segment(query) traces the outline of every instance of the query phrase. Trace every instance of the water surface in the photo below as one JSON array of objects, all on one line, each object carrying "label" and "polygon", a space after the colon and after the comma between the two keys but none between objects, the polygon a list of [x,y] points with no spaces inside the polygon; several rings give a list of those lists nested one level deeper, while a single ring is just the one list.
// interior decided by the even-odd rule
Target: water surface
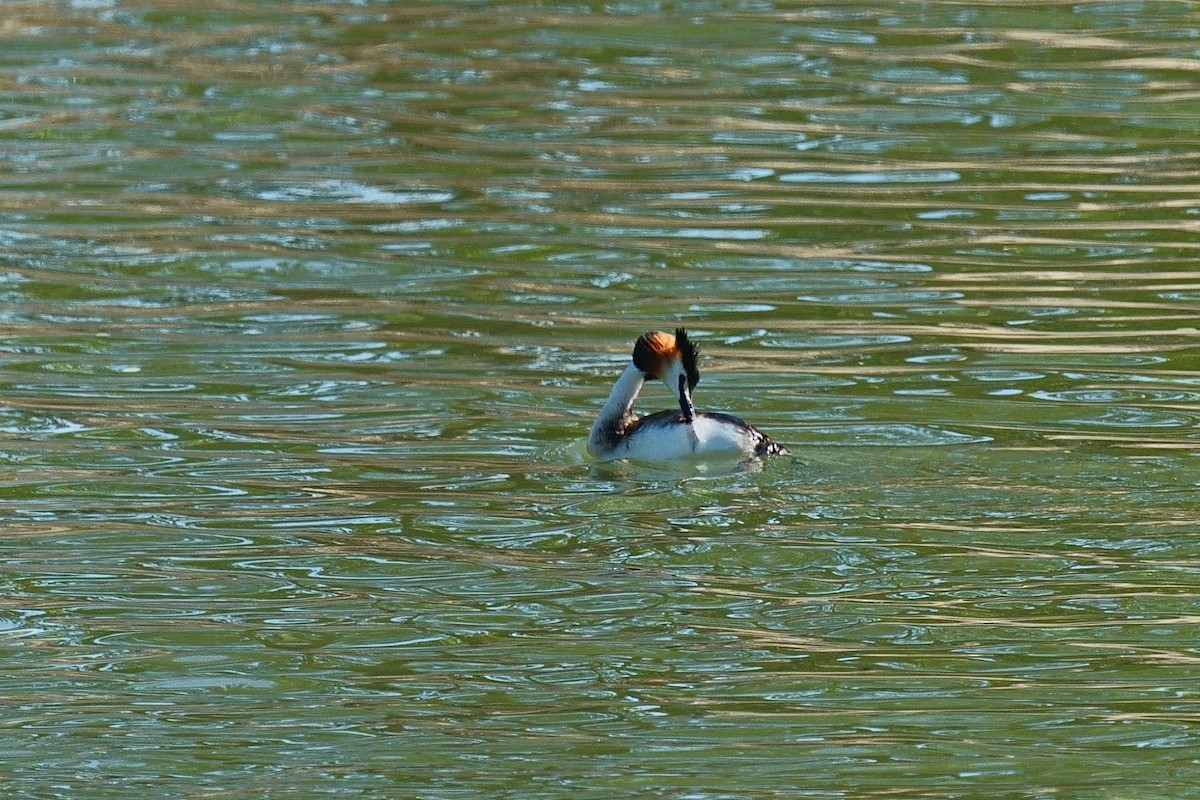
[{"label": "water surface", "polygon": [[[4,635],[6,797],[245,796],[568,797],[1200,797],[1196,503],[1200,408],[1196,44],[1193,4],[679,3],[142,4],[102,1],[9,4],[0,31],[0,293],[1,631]],[[685,325],[704,348],[698,406],[741,414],[790,448],[793,456],[735,474],[587,462],[582,438],[641,331]],[[664,408],[671,398],[650,386],[641,407]]]}]

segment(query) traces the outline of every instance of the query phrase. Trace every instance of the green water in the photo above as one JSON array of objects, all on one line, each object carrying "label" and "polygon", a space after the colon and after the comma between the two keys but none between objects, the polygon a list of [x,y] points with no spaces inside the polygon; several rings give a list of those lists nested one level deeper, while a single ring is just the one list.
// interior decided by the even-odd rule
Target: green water
[{"label": "green water", "polygon": [[[0,796],[16,798],[384,797],[447,798],[1200,798],[1200,544],[1195,497],[1200,476],[1200,238],[1200,33],[1195,3],[326,3],[298,4],[81,1],[5,3],[0,22],[0,670]],[[640,332],[686,324],[705,352],[697,406],[740,414],[791,449],[792,456],[734,474],[587,462],[582,439]],[[672,398],[652,385],[640,407],[666,408]]]}]

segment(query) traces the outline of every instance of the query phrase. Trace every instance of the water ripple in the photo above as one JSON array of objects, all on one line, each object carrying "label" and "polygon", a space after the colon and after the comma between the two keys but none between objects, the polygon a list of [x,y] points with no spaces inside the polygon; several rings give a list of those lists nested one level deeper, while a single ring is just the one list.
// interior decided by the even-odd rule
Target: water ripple
[{"label": "water ripple", "polygon": [[[1200,387],[1196,366],[1194,11],[1188,4],[737,4],[527,4],[127,4],[84,1],[6,6],[0,255],[0,464],[5,556],[0,562],[0,634],[8,638],[5,787],[16,796],[374,796],[481,797],[757,796],[956,797],[993,793],[1107,797],[1147,785],[1165,797],[1196,796],[1194,687],[1199,635],[1195,525]],[[590,464],[582,439],[640,332],[685,325],[703,349],[697,404],[740,415],[790,447],[792,456],[734,472]],[[671,407],[674,397],[652,381],[637,400],[641,411]]]}]

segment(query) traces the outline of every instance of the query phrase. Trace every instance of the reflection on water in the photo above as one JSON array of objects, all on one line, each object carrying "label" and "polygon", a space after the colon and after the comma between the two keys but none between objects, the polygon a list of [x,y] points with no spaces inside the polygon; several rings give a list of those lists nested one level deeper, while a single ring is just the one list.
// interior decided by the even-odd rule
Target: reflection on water
[{"label": "reflection on water", "polygon": [[[1194,27],[1188,4],[789,6],[780,3],[475,7],[461,4],[143,7],[104,1],[6,10],[2,155],[0,461],[4,467],[0,630],[7,638],[9,786],[20,796],[125,798],[148,787],[170,798],[212,793],[555,797],[760,797],[788,788],[806,796],[1118,795],[1137,785],[1174,797],[1196,796],[1196,462],[1199,409]],[[640,331],[684,323],[709,354],[697,404],[742,414],[793,451],[758,470],[719,474],[587,463],[581,440]],[[671,405],[664,391],[646,387],[643,410]]]}]

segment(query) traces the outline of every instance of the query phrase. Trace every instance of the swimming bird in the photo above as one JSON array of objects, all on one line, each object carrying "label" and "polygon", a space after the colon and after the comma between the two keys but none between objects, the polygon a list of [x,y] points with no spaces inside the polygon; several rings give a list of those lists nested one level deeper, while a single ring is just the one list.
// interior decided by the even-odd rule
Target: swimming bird
[{"label": "swimming bird", "polygon": [[[601,462],[622,459],[653,461],[726,456],[747,459],[788,453],[784,448],[737,416],[720,413],[696,413],[691,395],[699,380],[698,350],[683,328],[676,328],[674,335],[661,331],[650,331],[639,337],[633,350],[631,363],[624,369],[591,429],[587,444],[588,453]],[[633,411],[633,405],[645,381],[660,379],[678,400],[680,411],[666,410],[639,417]]]}]

